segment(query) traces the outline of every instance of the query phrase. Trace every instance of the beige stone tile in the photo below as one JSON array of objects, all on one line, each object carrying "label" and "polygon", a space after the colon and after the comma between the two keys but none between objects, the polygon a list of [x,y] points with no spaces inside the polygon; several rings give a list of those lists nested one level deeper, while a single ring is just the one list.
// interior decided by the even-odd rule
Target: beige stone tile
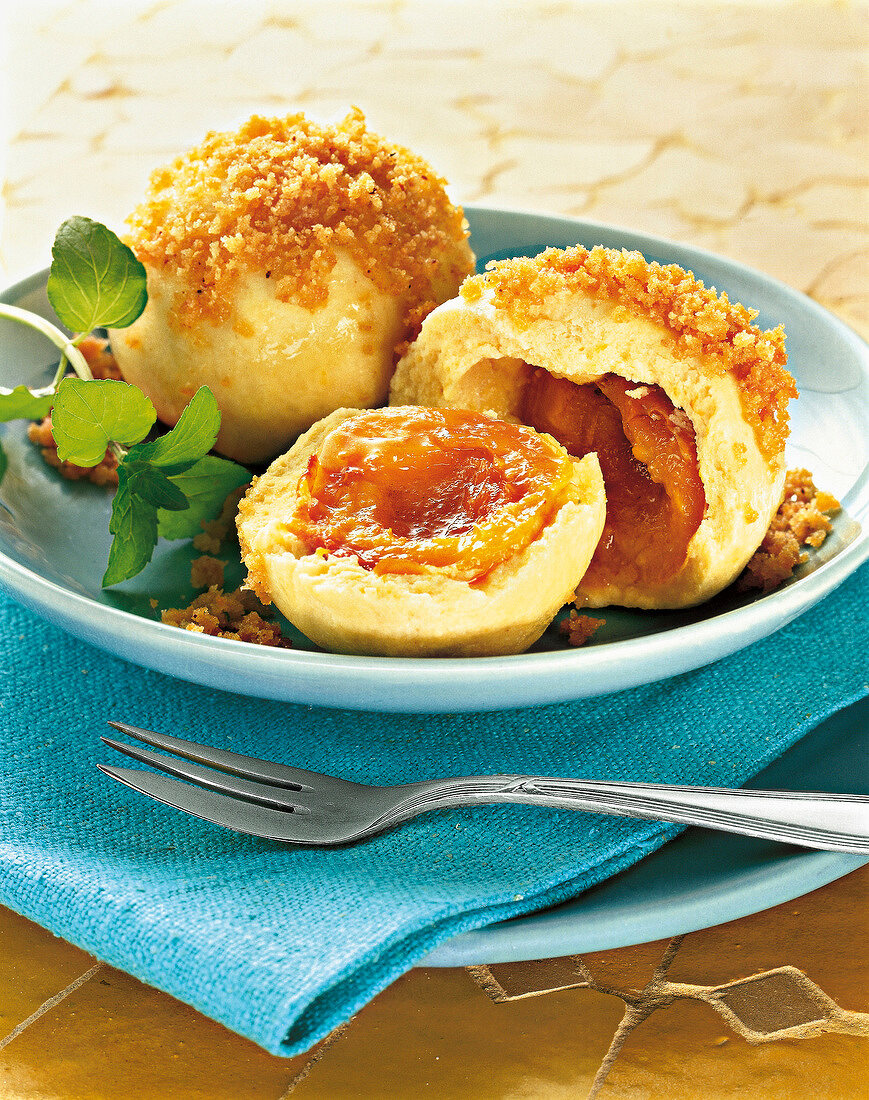
[{"label": "beige stone tile", "polygon": [[215,62],[223,51],[231,49],[233,44],[244,41],[256,33],[266,21],[273,6],[267,3],[241,3],[224,0],[173,0],[169,3],[137,0],[127,5],[112,5],[127,9],[129,24],[122,35],[117,28],[111,35],[100,35],[102,49],[121,60],[134,60],[140,58],[171,58],[180,69],[184,68],[192,56],[212,54]]},{"label": "beige stone tile", "polygon": [[869,192],[856,181],[841,180],[825,178],[784,195],[780,201],[783,207],[793,209],[796,214],[815,229],[841,229],[862,234],[866,231],[869,220]]},{"label": "beige stone tile", "polygon": [[[131,95],[124,86],[111,87],[109,78],[100,73],[100,79],[94,82],[94,87],[100,89],[92,95],[80,94],[73,89],[70,82],[66,82],[34,109],[27,122],[26,131],[49,135],[64,135],[69,140],[76,141],[84,154],[95,137],[106,132],[123,118],[123,101]],[[11,179],[15,179],[15,144],[14,141],[6,171]]]},{"label": "beige stone tile", "polygon": [[[326,52],[308,35],[278,26],[268,26],[233,46],[220,70],[223,77],[229,79],[252,101],[258,96],[270,98],[279,92],[291,110],[294,99],[304,92],[330,86],[337,80],[346,80],[348,71],[366,55],[364,42],[349,41],[330,44]],[[357,96],[364,89],[357,83],[352,90]]]},{"label": "beige stone tile", "polygon": [[9,909],[0,906],[0,1041],[44,1004],[93,967],[96,959]]},{"label": "beige stone tile", "polygon": [[[866,41],[866,4],[861,2],[835,3],[812,2],[789,4],[786,19],[776,19],[776,40],[785,46],[810,44],[819,49],[832,50],[836,49],[859,50]],[[755,12],[753,18],[764,28],[761,12]],[[775,20],[776,0],[772,0],[773,16]]]},{"label": "beige stone tile", "polygon": [[587,953],[581,957],[582,964],[595,982],[602,986],[617,990],[642,990],[651,979],[669,946],[669,941],[662,940],[615,950]]},{"label": "beige stone tile", "polygon": [[388,41],[391,53],[401,51],[418,60],[428,59],[432,54],[458,50],[471,51],[479,58],[496,53],[508,74],[529,63],[543,70],[582,74],[589,82],[598,79],[610,66],[616,57],[617,43],[611,31],[610,21],[620,22],[620,12],[610,5],[608,21],[586,19],[586,11],[597,5],[549,4],[496,0],[477,0],[474,5],[448,0],[444,3],[405,4]]},{"label": "beige stone tile", "polygon": [[72,136],[60,129],[52,130],[23,130],[17,135],[12,156],[8,159],[6,176],[4,182],[7,191],[19,193],[22,199],[27,199],[31,193],[29,189],[47,176],[56,184],[71,163],[81,157],[84,144],[79,137]]},{"label": "beige stone tile", "polygon": [[[784,210],[774,213],[759,207],[749,211],[738,221],[723,230],[724,250],[728,255],[777,278],[802,291],[809,292],[816,286],[824,273],[838,266],[845,257],[851,257],[864,246],[864,237],[844,228],[810,228],[796,215]],[[857,284],[851,289],[855,293],[866,293],[866,284]]]},{"label": "beige stone tile", "polygon": [[562,209],[564,213],[623,228],[651,234],[700,247],[722,250],[720,227],[707,225],[701,226],[687,222],[675,209],[665,207],[639,206],[628,201],[619,201],[592,189],[583,196],[577,195],[572,203],[565,203]]},{"label": "beige stone tile", "polygon": [[602,177],[595,191],[595,202],[602,206],[612,202],[622,206],[674,211],[686,224],[728,225],[737,220],[749,197],[749,181],[743,173],[724,159],[701,154],[677,141],[661,143],[658,147],[649,146],[647,156],[638,162],[635,171],[626,171],[609,179]]},{"label": "beige stone tile", "polygon": [[685,939],[667,975],[670,981],[712,986],[785,965],[800,969],[843,1009],[869,1012],[869,966],[865,953],[866,934],[868,930],[869,870],[867,866],[809,895],[743,919],[691,934]]},{"label": "beige stone tile", "polygon": [[599,1094],[600,1100],[644,1100],[671,1097],[686,1100],[851,1100],[866,1094],[865,1039],[838,1035],[751,1045],[729,1031],[723,1020],[708,1005],[680,1000],[670,1007],[658,1009],[628,1037]]},{"label": "beige stone tile", "polygon": [[166,1100],[277,1100],[317,1052],[291,1059],[275,1057],[174,999],[108,966],[8,1043],[0,1060],[0,1095],[7,1100]]},{"label": "beige stone tile", "polygon": [[758,148],[749,131],[730,131],[726,150],[719,150],[731,165],[751,181],[757,201],[774,205],[784,202],[815,184],[835,182],[860,187],[865,186],[866,148],[864,133],[847,140],[813,142],[798,134],[789,134],[764,146],[762,159],[758,155]]},{"label": "beige stone tile", "polygon": [[545,959],[467,967],[468,972],[484,992],[496,1002],[516,998],[542,995],[561,989],[586,987],[590,984],[581,969],[579,957],[568,956]]},{"label": "beige stone tile", "polygon": [[862,335],[864,339],[869,340],[869,293],[866,289],[869,285],[869,250],[858,250],[835,258],[828,263],[808,289],[815,299],[838,316]]},{"label": "beige stone tile", "polygon": [[512,161],[513,167],[500,176],[498,183],[499,190],[533,196],[546,194],[555,196],[560,207],[566,198],[606,187],[608,182],[643,175],[643,167],[654,154],[653,144],[646,142],[585,142],[580,137],[570,141],[558,141],[516,137],[505,139],[500,150]]},{"label": "beige stone tile", "polygon": [[338,4],[324,4],[318,0],[304,0],[290,5],[279,2],[268,5],[269,11],[265,25],[295,30],[308,37],[321,52],[349,46],[367,46],[395,33],[401,24],[407,4],[384,2],[354,2]]},{"label": "beige stone tile", "polygon": [[358,1014],[352,1026],[293,1094],[301,1100],[401,1100],[423,1094],[443,1100],[478,1100],[482,1097],[539,1100],[558,1100],[585,1096],[624,1011],[620,1000],[585,989],[574,989],[494,1004],[463,970],[423,969],[407,973]]},{"label": "beige stone tile", "polygon": [[119,4],[112,0],[32,0],[26,5],[10,5],[10,31],[15,34],[37,33],[41,41],[52,41],[60,47],[66,42],[68,55],[74,55],[88,49],[92,49],[95,43],[120,37],[141,12],[147,12],[160,5],[158,0],[132,0],[127,4]]},{"label": "beige stone tile", "polygon": [[[727,35],[727,21],[723,19],[720,6],[714,3],[698,3],[680,6],[677,18],[672,7],[666,3],[649,2],[633,3],[609,3],[605,0],[571,6],[573,22],[585,33],[597,31],[617,43],[619,57],[624,60],[661,58],[671,55],[676,41],[697,42],[706,37],[713,41]],[[581,52],[578,60],[581,64]]]}]

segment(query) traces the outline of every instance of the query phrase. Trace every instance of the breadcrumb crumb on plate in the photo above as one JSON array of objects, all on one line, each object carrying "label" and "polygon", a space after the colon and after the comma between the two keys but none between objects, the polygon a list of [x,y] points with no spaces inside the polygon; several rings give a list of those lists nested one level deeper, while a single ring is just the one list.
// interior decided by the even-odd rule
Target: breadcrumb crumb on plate
[{"label": "breadcrumb crumb on plate", "polygon": [[576,647],[584,645],[595,633],[601,627],[605,625],[605,619],[597,619],[587,615],[581,614],[575,609],[571,609],[567,618],[561,621],[558,628],[560,633],[565,636],[570,645]]},{"label": "breadcrumb crumb on plate", "polygon": [[840,502],[829,493],[817,489],[808,470],[802,468],[787,471],[783,499],[760,546],[747,564],[736,585],[743,591],[754,589],[770,592],[792,577],[795,567],[807,563],[809,555],[802,547],[820,548],[834,527],[830,518],[841,510]]},{"label": "breadcrumb crumb on plate", "polygon": [[292,648],[292,641],[283,635],[280,625],[251,591],[239,588],[224,592],[224,562],[208,555],[203,555],[193,561],[191,568],[191,582],[193,587],[207,589],[184,607],[164,609],[160,617],[163,624],[214,637],[279,648]]}]

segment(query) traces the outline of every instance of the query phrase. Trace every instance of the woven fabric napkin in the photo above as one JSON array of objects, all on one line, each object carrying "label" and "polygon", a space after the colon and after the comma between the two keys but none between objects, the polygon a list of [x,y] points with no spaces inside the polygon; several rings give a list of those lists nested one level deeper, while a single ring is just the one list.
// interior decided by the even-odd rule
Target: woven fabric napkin
[{"label": "woven fabric napkin", "polygon": [[298,849],[235,834],[146,799],[100,775],[95,765],[114,756],[99,742],[107,717],[362,781],[394,783],[450,774],[528,773],[734,786],[746,780],[828,714],[864,695],[867,633],[865,568],[813,610],[761,643],[704,669],[651,685],[573,704],[481,715],[396,716],[321,709],[244,698],[184,683],[122,662],[71,638],[0,595],[0,648],[3,658],[0,758],[0,901],[114,965],[172,994],[277,1054],[291,1055],[309,1048],[439,943],[457,933],[562,901],[635,862],[679,830],[672,826],[525,807],[501,806],[435,812],[362,844],[338,850]]}]

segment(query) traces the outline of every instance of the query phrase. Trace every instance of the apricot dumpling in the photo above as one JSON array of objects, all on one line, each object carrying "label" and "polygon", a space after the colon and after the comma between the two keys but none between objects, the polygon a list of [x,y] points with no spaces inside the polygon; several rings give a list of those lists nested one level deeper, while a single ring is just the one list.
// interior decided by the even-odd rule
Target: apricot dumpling
[{"label": "apricot dumpling", "polygon": [[598,460],[592,455],[575,460],[550,436],[474,412],[407,407],[372,411],[338,410],[313,427],[255,481],[240,504],[237,524],[249,585],[263,599],[274,603],[307,637],[326,649],[347,653],[398,656],[478,656],[520,652],[536,641],[573,592],[594,553],[604,522],[605,498]]},{"label": "apricot dumpling", "polygon": [[418,338],[396,368],[389,401],[478,410],[549,433],[574,456],[597,453],[606,487],[607,513],[602,539],[577,589],[577,601],[590,607],[618,605],[646,608],[674,608],[701,603],[733,581],[759,545],[780,502],[785,474],[784,446],[788,431],[787,403],[797,392],[787,369],[783,330],[762,331],[753,324],[756,314],[705,286],[680,267],[649,262],[638,252],[578,247],[492,263],[485,274],[466,280],[458,297],[429,314]]},{"label": "apricot dumpling", "polygon": [[353,110],[338,126],[320,126],[300,115],[268,119],[255,116],[234,133],[217,133],[152,176],[147,200],[130,216],[128,242],[147,271],[148,305],[131,327],[110,333],[113,350],[123,377],[150,396],[162,421],[173,425],[198,386],[208,385],[223,414],[217,450],[243,463],[260,463],[282,453],[300,433],[337,407],[383,405],[399,348],[414,336],[425,313],[453,295],[474,266],[463,212],[447,198],[444,183],[423,159],[367,130],[362,113]]}]

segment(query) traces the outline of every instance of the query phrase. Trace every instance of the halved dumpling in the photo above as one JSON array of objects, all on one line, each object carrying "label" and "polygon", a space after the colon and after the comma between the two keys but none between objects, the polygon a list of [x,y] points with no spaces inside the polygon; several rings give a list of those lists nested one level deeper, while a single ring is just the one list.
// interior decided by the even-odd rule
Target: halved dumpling
[{"label": "halved dumpling", "polygon": [[390,401],[479,410],[550,433],[574,456],[597,453],[607,488],[607,518],[600,544],[577,590],[577,600],[589,606],[681,607],[705,601],[733,580],[760,543],[782,498],[788,402],[797,392],[785,365],[783,330],[763,332],[752,324],[756,314],[707,288],[679,267],[647,262],[641,253],[579,247],[490,264],[485,275],[467,279],[458,298],[434,310],[393,376]]},{"label": "halved dumpling", "polygon": [[520,652],[536,641],[572,594],[591,558],[603,528],[606,502],[597,458],[572,459],[551,437],[474,412],[413,407],[370,411],[338,410],[311,428],[253,484],[239,506],[238,529],[250,586],[321,647],[344,653],[420,656],[477,656]]}]

